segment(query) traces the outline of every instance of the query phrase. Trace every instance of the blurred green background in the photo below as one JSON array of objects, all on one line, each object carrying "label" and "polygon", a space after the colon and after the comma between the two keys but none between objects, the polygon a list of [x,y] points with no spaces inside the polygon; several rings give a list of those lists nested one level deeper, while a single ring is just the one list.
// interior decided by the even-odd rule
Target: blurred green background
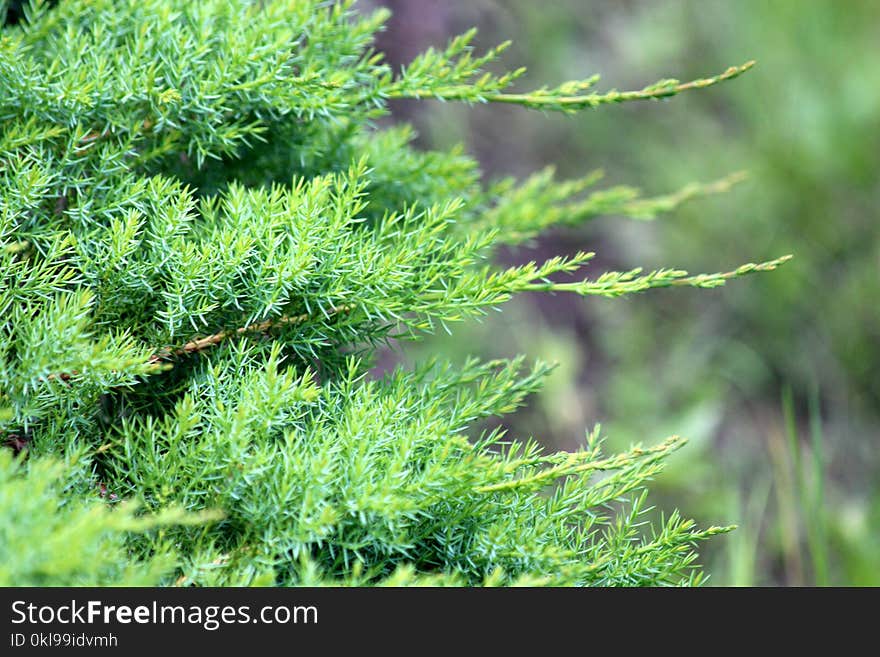
[{"label": "blurred green background", "polygon": [[471,108],[427,101],[395,105],[396,119],[414,122],[425,148],[445,148],[460,141],[480,160],[487,178],[526,174],[551,163],[567,178],[601,167],[608,183],[627,183],[658,194],[746,169],[751,177],[726,194],[696,201],[651,223],[607,217],[576,228],[554,231],[527,248],[502,253],[503,261],[516,262],[584,249],[599,251],[595,268],[675,267],[714,272],[792,252],[796,259],[777,272],[749,278],[716,290],[664,290],[617,301],[525,295],[479,324],[458,325],[452,337],[437,336],[388,357],[412,360],[435,350],[459,359],[471,353],[489,357],[520,353],[561,363],[542,395],[505,423],[516,436],[534,435],[555,448],[570,449],[582,442],[585,429],[600,421],[612,446],[655,442],[675,432],[691,439],[653,485],[653,501],[660,510],[676,507],[705,524],[737,523],[739,530],[702,546],[703,562],[715,585],[880,585],[880,313],[880,4],[873,0],[753,0],[505,1],[383,0],[395,13],[379,46],[396,65],[476,24],[481,47],[512,39],[504,64],[529,67],[522,89],[602,73],[600,88],[639,88],[660,78],[701,78],[756,58],[757,68],[733,82],[659,103],[632,104],[563,117],[498,106]]}]

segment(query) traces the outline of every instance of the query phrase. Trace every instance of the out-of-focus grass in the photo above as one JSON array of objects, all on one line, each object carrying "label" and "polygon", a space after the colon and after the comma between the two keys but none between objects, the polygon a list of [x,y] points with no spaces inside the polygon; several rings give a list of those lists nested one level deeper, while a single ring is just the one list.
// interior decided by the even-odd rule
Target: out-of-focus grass
[{"label": "out-of-focus grass", "polygon": [[[822,422],[816,397],[810,404],[808,428],[798,429],[794,399],[790,388],[783,388],[781,410],[785,421],[784,430],[773,432],[767,439],[772,475],[745,492],[745,504],[735,500],[731,511],[742,523],[741,531],[728,544],[726,572],[719,573],[725,583],[744,586],[767,582],[767,575],[759,571],[759,551],[774,546],[780,557],[780,567],[788,584],[825,586],[836,583],[876,586],[880,579],[876,568],[878,543],[876,534],[877,502],[869,498],[857,504],[825,495],[828,479]],[[874,519],[865,516],[874,512]]]},{"label": "out-of-focus grass", "polygon": [[759,63],[748,75],[724,86],[659,103],[606,108],[570,119],[509,108],[423,104],[406,110],[422,132],[425,145],[465,141],[489,174],[523,175],[550,162],[571,177],[602,166],[610,182],[636,184],[655,194],[746,168],[751,178],[728,194],[698,201],[653,223],[603,219],[578,229],[557,231],[527,250],[504,255],[509,261],[584,248],[600,252],[596,267],[673,266],[703,271],[792,252],[796,259],[779,271],[712,291],[662,291],[627,300],[522,299],[473,328],[456,327],[456,336],[431,344],[454,353],[526,354],[560,360],[563,365],[543,395],[509,424],[514,434],[534,434],[559,447],[571,447],[593,423],[600,420],[613,441],[649,441],[676,432],[692,439],[653,486],[658,508],[676,506],[708,523],[737,522],[741,529],[704,546],[704,560],[715,584],[877,584],[880,580],[880,290],[880,6],[872,0],[833,1],[689,0],[609,2],[576,0],[441,3],[411,0],[396,3],[398,11],[415,15],[426,2],[447,35],[479,22],[483,44],[514,39],[505,61],[531,69],[524,85],[538,86],[600,72],[609,87],[632,88],[663,77],[698,78],[753,58]]}]

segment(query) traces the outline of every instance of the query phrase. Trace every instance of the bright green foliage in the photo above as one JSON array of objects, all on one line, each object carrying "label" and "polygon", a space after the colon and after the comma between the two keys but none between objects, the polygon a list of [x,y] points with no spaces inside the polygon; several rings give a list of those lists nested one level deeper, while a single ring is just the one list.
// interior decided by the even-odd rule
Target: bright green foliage
[{"label": "bright green foliage", "polygon": [[[535,441],[517,442],[478,422],[515,410],[550,370],[513,361],[429,364],[376,379],[368,376],[376,346],[395,336],[412,336],[485,312],[521,291],[540,290],[615,296],[668,285],[714,287],[733,277],[774,268],[782,259],[718,274],[690,276],[679,270],[612,272],[579,282],[553,282],[553,276],[578,272],[593,255],[584,253],[500,271],[488,264],[494,246],[526,240],[547,226],[610,211],[643,218],[671,209],[688,198],[725,189],[730,179],[647,200],[628,187],[581,195],[598,177],[557,184],[548,170],[518,185],[510,180],[483,187],[475,163],[459,151],[422,153],[411,147],[407,128],[377,129],[389,98],[430,96],[471,102],[496,101],[566,111],[626,100],[659,98],[728,79],[749,66],[686,84],[666,80],[642,91],[581,96],[586,81],[523,95],[503,91],[520,73],[485,77],[481,70],[501,49],[474,58],[465,34],[442,53],[428,52],[396,76],[369,47],[386,13],[363,17],[345,4],[297,1],[175,3],[162,0],[32,3],[24,22],[5,29],[0,46],[0,217],[3,329],[0,403],[5,440],[29,457],[14,467],[4,456],[4,553],[36,539],[43,547],[21,571],[5,570],[10,583],[102,583],[154,581],[217,585],[266,583],[653,584],[695,583],[693,544],[724,529],[699,530],[675,513],[654,531],[643,531],[644,486],[681,439],[604,457],[596,431],[576,453],[542,454]],[[140,504],[158,517],[136,521],[128,510],[103,510],[96,490]],[[70,551],[52,552],[59,544],[83,544],[82,555],[103,555],[87,568]],[[75,462],[62,487],[49,457]]]},{"label": "bright green foliage", "polygon": [[176,560],[159,528],[152,542],[156,550],[147,558],[134,558],[124,541],[126,532],[147,532],[170,524],[199,523],[218,518],[216,513],[203,513],[198,516],[185,514],[168,507],[160,515],[135,517],[132,505],[123,503],[113,510],[100,500],[100,486],[89,491],[86,462],[80,454],[71,454],[72,460],[67,465],[47,459],[30,460],[26,467],[14,460],[9,450],[2,450],[0,457],[0,586],[74,586],[107,585],[132,586],[155,585],[173,569]]}]

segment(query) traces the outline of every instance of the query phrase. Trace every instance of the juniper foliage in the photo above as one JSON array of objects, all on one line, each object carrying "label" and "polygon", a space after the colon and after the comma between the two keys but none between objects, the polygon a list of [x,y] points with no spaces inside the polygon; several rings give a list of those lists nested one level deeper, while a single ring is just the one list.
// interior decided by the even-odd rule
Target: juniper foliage
[{"label": "juniper foliage", "polygon": [[495,247],[527,241],[549,226],[611,213],[646,220],[695,196],[726,190],[736,177],[649,199],[628,186],[593,190],[601,174],[558,182],[549,168],[523,181],[483,183],[476,163],[461,150],[428,153],[414,148],[409,126],[376,127],[393,98],[429,98],[470,103],[499,102],[568,113],[624,101],[657,99],[735,78],[751,64],[686,84],[668,79],[634,92],[593,92],[596,77],[526,93],[508,91],[523,72],[485,73],[505,46],[475,55],[471,31],[395,73],[371,47],[388,14],[357,14],[350,4],[304,1],[63,0],[56,5],[34,0],[0,39],[0,315],[0,428],[9,453],[0,455],[3,584],[460,584],[650,585],[698,583],[694,543],[728,528],[699,529],[675,513],[646,530],[644,486],[682,439],[605,456],[598,427],[574,453],[545,454],[534,440],[510,439],[485,419],[513,412],[552,369],[518,359],[452,365],[439,359],[379,378],[368,375],[377,349],[384,341],[420,335],[484,313],[522,291],[548,291],[614,297],[667,286],[715,287],[746,273],[774,269],[784,258],[716,274],[691,275],[681,270],[609,272],[571,282],[593,257],[589,252],[501,270],[490,263]]}]

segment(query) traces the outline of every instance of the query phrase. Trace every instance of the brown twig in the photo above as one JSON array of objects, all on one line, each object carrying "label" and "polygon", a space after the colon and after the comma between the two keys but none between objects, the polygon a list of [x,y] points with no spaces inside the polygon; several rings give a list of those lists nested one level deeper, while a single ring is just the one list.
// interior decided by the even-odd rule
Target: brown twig
[{"label": "brown twig", "polygon": [[[196,353],[220,343],[224,340],[234,336],[250,333],[262,333],[274,328],[282,326],[301,324],[310,319],[313,315],[306,313],[294,316],[283,316],[279,318],[267,320],[236,329],[223,331],[190,341],[178,348],[170,347],[165,347],[152,354],[148,360],[148,364],[155,364]],[[50,374],[46,378],[51,381],[56,379],[66,382],[80,372],[74,370],[68,373]],[[353,310],[353,305],[343,305],[330,309],[329,316],[341,314]]]},{"label": "brown twig", "polygon": [[[149,360],[150,363],[157,363],[174,358],[188,355],[199,352],[205,349],[218,344],[227,338],[248,333],[261,333],[280,326],[302,324],[313,316],[305,313],[294,316],[283,316],[279,318],[267,320],[236,329],[223,331],[188,342],[180,348],[166,347],[152,355]],[[329,315],[337,315],[351,310],[353,306],[347,305],[331,308]]]},{"label": "brown twig", "polygon": [[[74,151],[75,155],[81,155],[85,153],[92,144],[110,135],[110,130],[106,129],[102,131],[95,130],[91,131],[82,137],[78,142],[79,146],[76,147]],[[142,123],[139,130],[142,134],[150,131],[154,127],[154,122],[150,119],[145,119]]]},{"label": "brown twig", "polygon": [[28,437],[17,433],[10,433],[4,439],[3,446],[11,448],[14,454],[18,454],[27,449],[29,445],[30,441]]}]

